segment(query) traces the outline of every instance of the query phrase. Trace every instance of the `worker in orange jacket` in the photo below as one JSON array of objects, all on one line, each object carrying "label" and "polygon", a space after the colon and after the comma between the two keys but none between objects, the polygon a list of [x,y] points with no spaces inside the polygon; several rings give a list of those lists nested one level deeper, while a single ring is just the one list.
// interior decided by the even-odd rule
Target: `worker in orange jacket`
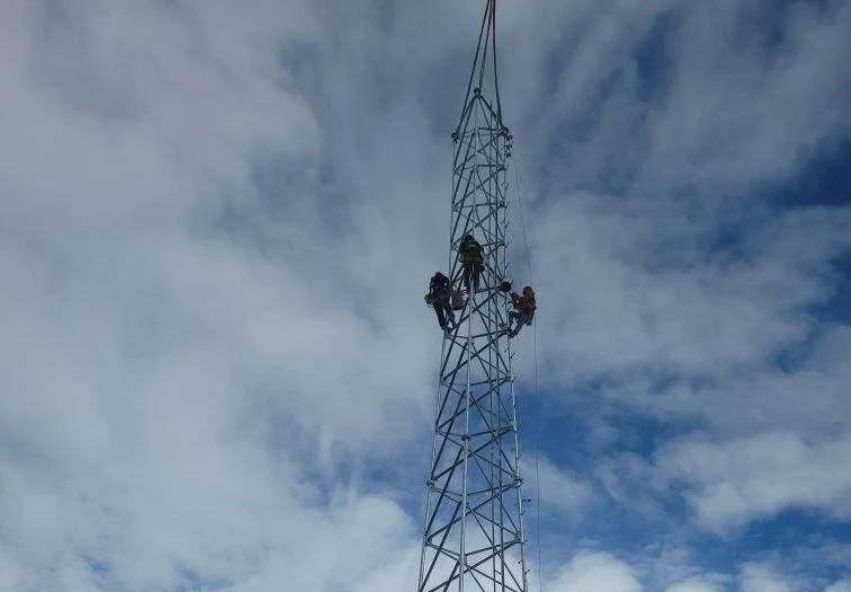
[{"label": "worker in orange jacket", "polygon": [[524,325],[531,325],[536,311],[536,303],[535,294],[531,286],[525,286],[522,291],[522,295],[518,295],[515,291],[511,293],[511,299],[514,310],[509,311],[509,324],[507,332],[510,337],[516,337],[519,333]]}]

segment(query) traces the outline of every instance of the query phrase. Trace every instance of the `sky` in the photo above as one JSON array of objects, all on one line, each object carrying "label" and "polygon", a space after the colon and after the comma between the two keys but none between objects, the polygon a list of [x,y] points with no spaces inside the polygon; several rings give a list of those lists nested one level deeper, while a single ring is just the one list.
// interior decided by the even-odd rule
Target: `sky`
[{"label": "sky", "polygon": [[[457,122],[483,1],[280,0],[206,1],[10,0],[0,6],[0,592],[168,592],[300,590],[319,592],[391,592],[414,589],[440,332],[421,295],[447,255],[452,130]],[[528,549],[533,592],[851,592],[851,96],[851,0],[537,0],[501,0],[497,23],[503,114],[515,137],[515,197],[521,198],[539,307],[535,329],[521,334],[516,363],[526,478]],[[519,282],[530,279],[525,255],[516,247],[513,268]],[[513,244],[521,245],[520,202],[514,201]]]}]

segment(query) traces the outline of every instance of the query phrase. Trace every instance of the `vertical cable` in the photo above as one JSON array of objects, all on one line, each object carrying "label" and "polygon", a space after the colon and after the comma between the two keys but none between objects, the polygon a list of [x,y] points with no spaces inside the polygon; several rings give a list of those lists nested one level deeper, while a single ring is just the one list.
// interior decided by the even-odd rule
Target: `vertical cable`
[{"label": "vertical cable", "polygon": [[[535,430],[535,445],[534,460],[536,483],[536,546],[537,577],[539,592],[543,592],[541,537],[540,521],[541,511],[540,458],[541,438],[540,421]],[[518,162],[515,168],[515,182],[517,198],[524,244],[525,255],[530,285],[534,284],[531,262],[531,258],[524,212],[519,170],[520,165],[518,156]],[[534,378],[534,391],[535,399],[540,402],[538,368],[538,343],[537,320],[533,324],[533,356]]]}]

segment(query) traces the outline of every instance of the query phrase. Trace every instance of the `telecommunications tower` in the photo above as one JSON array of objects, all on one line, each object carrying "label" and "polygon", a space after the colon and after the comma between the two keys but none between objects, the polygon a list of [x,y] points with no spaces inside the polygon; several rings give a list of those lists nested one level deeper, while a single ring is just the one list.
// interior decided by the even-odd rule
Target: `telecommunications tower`
[{"label": "telecommunications tower", "polygon": [[443,340],[438,392],[435,401],[433,449],[427,482],[427,495],[420,568],[417,592],[528,592],[525,562],[518,428],[511,360],[511,341],[505,331],[511,302],[502,284],[508,276],[506,247],[507,215],[507,164],[511,154],[512,137],[502,118],[497,72],[496,35],[496,0],[487,0],[460,120],[452,136],[454,144],[449,267],[453,286],[461,286],[462,269],[457,256],[460,240],[469,233],[484,247],[484,269],[478,289],[471,291],[455,325]]}]

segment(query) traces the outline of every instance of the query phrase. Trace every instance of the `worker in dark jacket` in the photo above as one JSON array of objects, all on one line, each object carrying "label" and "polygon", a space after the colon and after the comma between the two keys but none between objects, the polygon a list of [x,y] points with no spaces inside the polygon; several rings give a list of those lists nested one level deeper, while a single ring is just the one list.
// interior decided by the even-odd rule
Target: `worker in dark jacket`
[{"label": "worker in dark jacket", "polygon": [[455,320],[451,300],[450,281],[448,277],[440,272],[436,272],[432,277],[430,281],[429,290],[425,297],[426,303],[434,309],[438,320],[439,325],[445,333],[449,331],[449,325],[447,321],[453,325],[455,324]]},{"label": "worker in dark jacket", "polygon": [[[509,320],[508,335],[513,338],[517,336],[524,325],[531,325],[533,320],[536,309],[536,303],[534,291],[530,286],[525,286],[522,291],[522,295],[512,292],[511,297],[514,310],[509,311]],[[514,327],[511,326],[515,323]]]},{"label": "worker in dark jacket", "polygon": [[470,234],[465,234],[460,243],[458,249],[458,255],[462,268],[463,276],[463,281],[468,293],[471,294],[479,289],[479,280],[484,268],[484,257],[482,245]]}]

